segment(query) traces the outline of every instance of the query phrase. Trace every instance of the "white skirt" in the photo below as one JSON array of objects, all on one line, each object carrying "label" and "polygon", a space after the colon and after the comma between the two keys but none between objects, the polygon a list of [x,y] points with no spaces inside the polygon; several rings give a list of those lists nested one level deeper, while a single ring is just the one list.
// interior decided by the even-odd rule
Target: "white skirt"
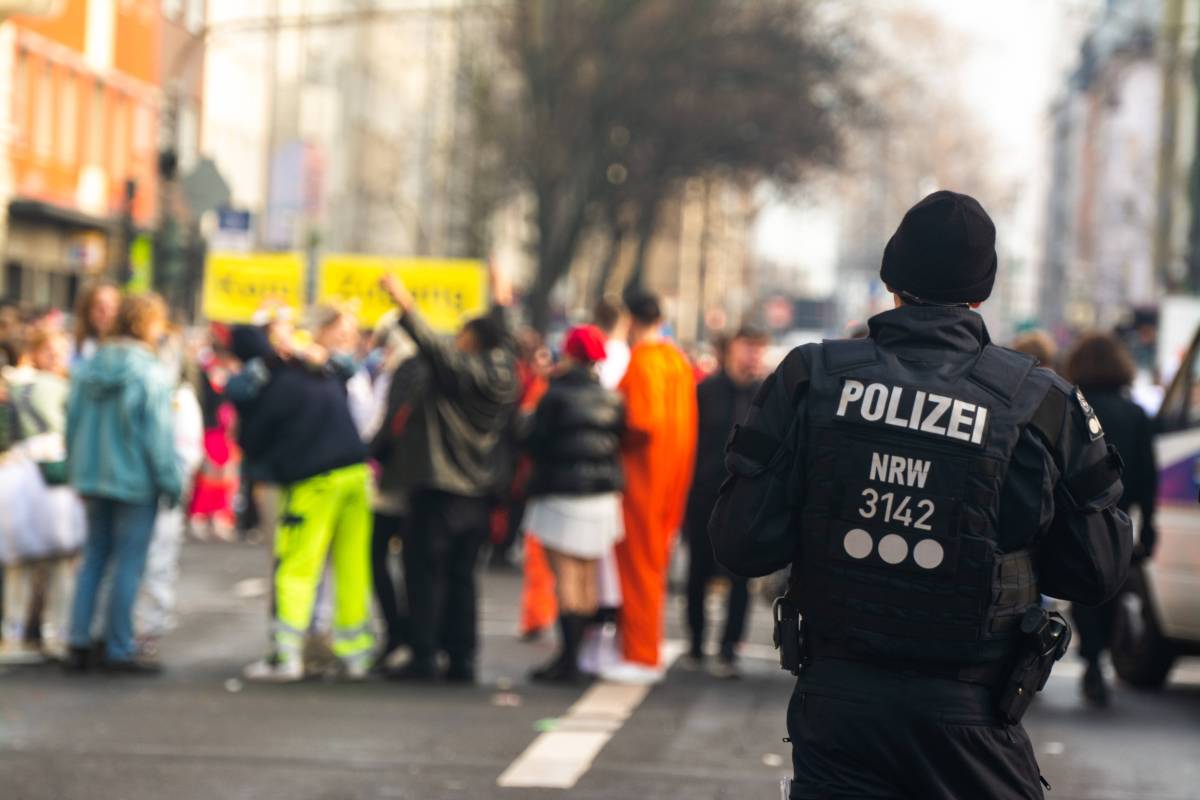
[{"label": "white skirt", "polygon": [[552,495],[532,498],[527,504],[523,524],[524,531],[536,537],[546,547],[577,558],[598,559],[608,552],[624,535],[622,504],[620,493],[610,493],[572,496]]},{"label": "white skirt", "polygon": [[32,560],[70,554],[78,550],[84,539],[86,526],[82,504],[70,487],[47,487],[37,464],[18,450],[11,450],[0,458],[0,564],[17,564]]}]

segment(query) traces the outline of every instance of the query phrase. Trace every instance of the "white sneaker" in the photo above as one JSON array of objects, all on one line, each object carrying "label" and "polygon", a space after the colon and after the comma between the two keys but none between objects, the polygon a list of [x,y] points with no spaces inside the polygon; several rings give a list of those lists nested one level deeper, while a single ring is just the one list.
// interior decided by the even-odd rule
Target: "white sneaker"
[{"label": "white sneaker", "polygon": [[26,665],[40,663],[46,659],[38,649],[30,647],[23,643],[7,644],[0,645],[0,665]]},{"label": "white sneaker", "polygon": [[603,680],[616,683],[647,686],[656,684],[662,681],[666,672],[660,668],[623,660],[601,674]]},{"label": "white sneaker", "polygon": [[279,683],[296,682],[304,679],[304,669],[303,662],[298,659],[273,660],[269,658],[265,658],[246,666],[243,670],[243,677],[250,681]]},{"label": "white sneaker", "polygon": [[370,664],[369,659],[362,657],[341,661],[338,676],[340,680],[351,682],[360,682],[368,679],[370,671]]}]

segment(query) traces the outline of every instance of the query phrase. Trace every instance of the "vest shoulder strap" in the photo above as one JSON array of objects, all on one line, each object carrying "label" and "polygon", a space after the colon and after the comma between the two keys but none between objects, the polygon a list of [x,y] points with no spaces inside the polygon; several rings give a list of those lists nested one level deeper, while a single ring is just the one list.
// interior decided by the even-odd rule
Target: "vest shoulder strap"
[{"label": "vest shoulder strap", "polygon": [[1057,459],[1057,446],[1065,418],[1066,412],[1067,394],[1052,383],[1047,389],[1039,405],[1030,421],[1029,425],[1040,434],[1049,446]]},{"label": "vest shoulder strap", "polygon": [[968,376],[969,379],[1010,405],[1023,383],[1037,363],[1035,358],[1006,348],[988,344],[984,348]]},{"label": "vest shoulder strap", "polygon": [[857,367],[876,363],[878,358],[874,341],[868,338],[861,339],[837,340],[823,340],[822,345],[822,352],[824,364],[827,372],[833,374],[845,372]]}]

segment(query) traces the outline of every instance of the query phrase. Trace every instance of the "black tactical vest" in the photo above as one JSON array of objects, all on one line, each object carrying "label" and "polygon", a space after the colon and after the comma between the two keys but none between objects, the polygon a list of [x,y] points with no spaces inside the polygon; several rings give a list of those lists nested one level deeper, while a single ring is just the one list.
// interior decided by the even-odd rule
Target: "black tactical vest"
[{"label": "black tactical vest", "polygon": [[986,343],[975,362],[958,369],[915,368],[868,340],[830,341],[811,351],[805,407],[807,412],[806,499],[799,519],[800,555],[793,571],[793,589],[816,652],[835,652],[871,660],[967,667],[999,662],[1012,652],[1020,615],[1039,598],[1031,550],[1001,553],[997,548],[1001,486],[1021,432],[1037,415],[1053,379],[1030,357]]}]

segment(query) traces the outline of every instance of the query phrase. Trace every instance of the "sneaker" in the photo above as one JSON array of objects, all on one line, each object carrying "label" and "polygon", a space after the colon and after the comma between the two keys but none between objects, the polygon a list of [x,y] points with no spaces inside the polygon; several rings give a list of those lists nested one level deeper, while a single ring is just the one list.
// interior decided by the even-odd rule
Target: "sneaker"
[{"label": "sneaker", "polygon": [[523,631],[519,635],[519,641],[526,643],[537,643],[544,639],[547,630],[544,626]]},{"label": "sneaker", "polygon": [[624,661],[604,671],[601,676],[606,681],[631,685],[653,685],[661,682],[666,673],[660,668],[634,662]]},{"label": "sneaker", "polygon": [[391,681],[404,682],[423,682],[428,683],[435,682],[438,677],[437,672],[433,664],[429,662],[411,660],[401,667],[389,670],[386,674],[386,678]]},{"label": "sneaker", "polygon": [[89,671],[93,665],[92,655],[93,651],[90,647],[84,647],[70,646],[62,662],[63,670],[69,673],[83,673]]},{"label": "sneaker", "polygon": [[246,666],[243,670],[243,676],[246,680],[260,682],[284,683],[301,681],[304,677],[304,669],[303,662],[298,659],[279,659],[268,657]]},{"label": "sneaker", "polygon": [[41,663],[44,659],[40,650],[23,642],[0,644],[0,665],[25,665]]},{"label": "sneaker", "polygon": [[719,658],[710,666],[708,672],[713,677],[722,680],[736,680],[741,678],[741,674],[734,659]]},{"label": "sneaker", "polygon": [[691,672],[697,672],[703,670],[705,666],[705,657],[703,653],[693,653],[686,654],[679,659],[678,664],[683,670]]},{"label": "sneaker", "polygon": [[449,683],[464,684],[475,684],[477,681],[477,672],[474,664],[467,662],[451,662],[443,676],[444,680]]},{"label": "sneaker", "polygon": [[339,680],[351,682],[361,682],[366,680],[372,672],[372,666],[369,659],[366,656],[352,659],[344,659],[340,661],[339,668],[337,676]]},{"label": "sneaker", "polygon": [[128,660],[106,661],[102,666],[103,672],[120,675],[143,676],[157,675],[162,672],[162,664],[156,660],[146,659],[139,656]]}]

